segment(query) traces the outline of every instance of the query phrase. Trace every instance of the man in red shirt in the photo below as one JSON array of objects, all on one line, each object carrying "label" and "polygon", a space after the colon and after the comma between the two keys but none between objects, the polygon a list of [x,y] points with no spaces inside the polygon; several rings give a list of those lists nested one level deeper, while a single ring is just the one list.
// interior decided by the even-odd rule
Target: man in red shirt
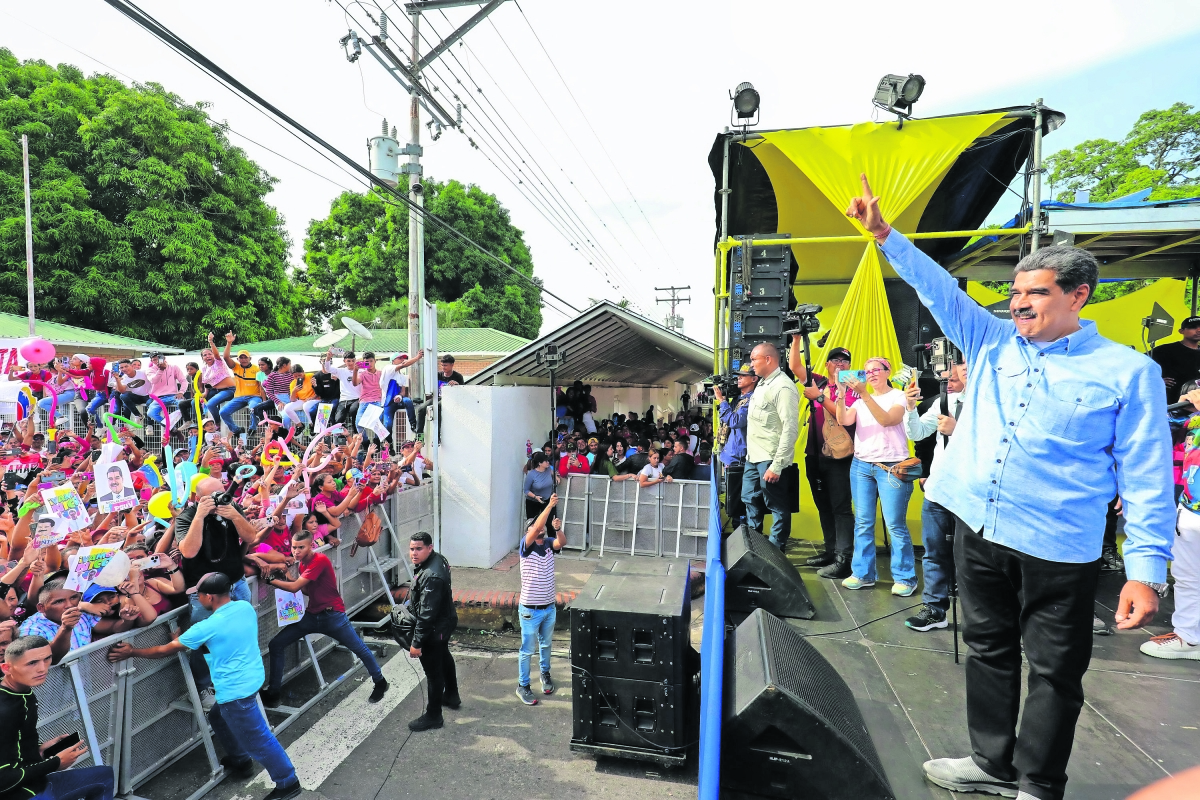
[{"label": "man in red shirt", "polygon": [[302,528],[292,536],[292,554],[298,563],[300,576],[297,580],[291,581],[264,578],[265,583],[274,588],[290,592],[303,591],[306,597],[305,614],[299,622],[284,627],[269,643],[270,667],[268,686],[261,694],[264,706],[272,708],[279,706],[284,669],[286,649],[308,634],[320,634],[330,637],[347,648],[362,661],[374,682],[374,688],[368,702],[378,703],[390,687],[371,652],[353,628],[346,615],[344,603],[339,593],[336,575],[330,559],[322,553],[315,552],[311,533]]}]

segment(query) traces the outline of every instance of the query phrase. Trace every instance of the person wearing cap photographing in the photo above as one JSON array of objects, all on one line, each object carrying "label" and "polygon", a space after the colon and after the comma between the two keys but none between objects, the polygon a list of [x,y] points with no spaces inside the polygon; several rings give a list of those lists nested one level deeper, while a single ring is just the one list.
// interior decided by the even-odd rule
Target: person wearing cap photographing
[{"label": "person wearing cap photographing", "polygon": [[1182,386],[1189,381],[1200,380],[1200,316],[1192,316],[1183,320],[1179,329],[1182,340],[1156,346],[1151,352],[1151,357],[1162,369],[1162,379],[1166,389],[1166,403],[1173,404],[1180,400]]},{"label": "person wearing cap photographing", "polygon": [[[804,362],[799,337],[794,337],[789,350],[789,364],[797,381],[803,387],[803,397],[810,402],[810,414],[805,452],[805,471],[822,529],[825,551],[804,561],[807,566],[820,568],[817,574],[822,578],[842,580],[851,576],[855,521],[851,487],[851,467],[853,459],[853,426],[846,428],[838,424],[836,412],[840,389],[837,378],[839,370],[850,370],[852,355],[846,347],[833,347],[826,354],[825,375],[810,372]],[[851,390],[847,390],[845,405],[850,408],[859,397]]]},{"label": "person wearing cap photographing", "polygon": [[748,362],[741,365],[736,377],[739,395],[736,406],[730,405],[719,386],[713,385],[713,395],[718,404],[718,415],[721,425],[717,437],[718,443],[723,445],[719,457],[726,470],[726,496],[727,512],[736,525],[745,518],[745,507],[740,496],[747,448],[746,444],[747,416],[750,402],[759,380]]},{"label": "person wearing cap photographing", "polygon": [[401,407],[406,408],[409,430],[415,432],[417,427],[417,418],[415,406],[409,390],[410,382],[404,370],[423,360],[424,351],[420,351],[414,358],[409,358],[407,353],[393,353],[388,366],[383,369],[381,381],[385,403],[384,408],[384,424],[391,431],[395,412]]},{"label": "person wearing cap photographing", "polygon": [[231,582],[224,573],[206,573],[189,592],[208,613],[207,619],[192,625],[174,640],[166,644],[147,648],[134,648],[127,642],[119,642],[108,651],[107,658],[114,663],[132,658],[163,659],[179,653],[207,648],[205,659],[209,666],[216,691],[216,702],[208,714],[209,722],[227,754],[221,762],[234,776],[245,779],[253,775],[253,761],[261,762],[276,785],[263,800],[288,800],[299,796],[302,790],[292,762],[272,732],[258,705],[258,693],[266,677],[258,643],[258,620],[254,607],[248,602],[231,598]]}]

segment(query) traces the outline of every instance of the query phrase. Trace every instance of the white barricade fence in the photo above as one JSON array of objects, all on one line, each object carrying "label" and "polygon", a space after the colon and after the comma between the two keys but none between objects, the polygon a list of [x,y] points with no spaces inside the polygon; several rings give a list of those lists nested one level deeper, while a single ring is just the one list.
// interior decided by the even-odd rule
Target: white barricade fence
[{"label": "white barricade fence", "polygon": [[[110,765],[116,773],[118,793],[127,795],[199,746],[209,765],[209,780],[187,799],[199,799],[224,778],[186,654],[163,660],[131,659],[116,663],[107,661],[107,652],[117,642],[128,641],[137,649],[165,644],[188,616],[186,606],[161,615],[152,625],[111,636],[69,653],[50,673],[45,683],[35,690],[39,707],[39,735],[42,740],[77,731],[89,746],[89,753],[74,766]],[[384,505],[371,508],[383,514],[384,534],[375,546],[359,548],[354,556],[349,555],[365,513],[346,515],[336,533],[342,543],[320,549],[332,560],[349,617],[381,600],[390,605],[389,583],[396,583],[395,570],[406,563],[408,536],[419,530],[432,531],[432,485],[428,483],[397,493]],[[318,659],[333,649],[335,641],[315,634],[293,645],[285,655],[285,683],[312,667],[316,674],[319,691],[300,705],[270,711],[271,716],[286,715],[273,729],[280,732],[362,666],[356,658],[344,674],[327,681]],[[278,633],[273,590],[252,578],[247,581],[259,619],[259,648],[266,661],[270,640]]]},{"label": "white barricade fence", "polygon": [[559,508],[567,538],[565,547],[585,552],[598,547],[602,556],[608,551],[642,555],[682,557],[702,557],[705,552],[709,514],[708,481],[677,480],[643,488],[634,480],[615,481],[605,475],[569,475],[564,477],[558,488],[560,499]]}]

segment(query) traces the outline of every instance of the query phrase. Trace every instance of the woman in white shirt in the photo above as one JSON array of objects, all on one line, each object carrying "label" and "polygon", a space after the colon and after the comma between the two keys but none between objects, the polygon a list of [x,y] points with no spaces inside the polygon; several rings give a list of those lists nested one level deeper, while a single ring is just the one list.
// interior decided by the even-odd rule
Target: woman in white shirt
[{"label": "woman in white shirt", "polygon": [[[903,423],[906,405],[904,393],[891,387],[888,381],[891,371],[890,361],[882,357],[873,357],[865,363],[866,385],[854,380],[839,386],[840,394],[837,406],[837,421],[843,425],[855,425],[854,454],[851,466],[851,488],[855,511],[855,536],[852,572],[841,584],[850,590],[872,587],[876,580],[876,554],[875,531],[877,501],[882,506],[884,520],[891,538],[892,594],[903,597],[911,596],[917,588],[913,547],[905,520],[913,485],[891,475],[884,469],[910,457],[909,446]],[[846,387],[859,395],[859,401],[847,408],[844,403]]]},{"label": "woman in white shirt", "polygon": [[663,471],[660,454],[657,449],[651,449],[648,454],[649,463],[638,473],[638,480],[641,487],[645,488],[659,483],[668,482],[673,482],[670,476],[663,477],[662,473]]}]

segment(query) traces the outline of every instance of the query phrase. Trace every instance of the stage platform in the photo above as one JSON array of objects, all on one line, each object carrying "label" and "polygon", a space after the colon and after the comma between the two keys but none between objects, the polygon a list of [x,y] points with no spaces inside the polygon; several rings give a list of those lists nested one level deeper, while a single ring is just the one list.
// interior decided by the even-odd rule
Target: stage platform
[{"label": "stage platform", "polygon": [[[1121,800],[1140,787],[1200,763],[1200,662],[1159,660],[1141,654],[1137,647],[1150,636],[1168,632],[1173,601],[1168,597],[1149,629],[1095,637],[1091,666],[1085,678],[1086,701],[1077,726],[1066,797],[1081,800]],[[908,800],[954,796],[922,779],[921,763],[932,757],[965,756],[970,752],[966,720],[963,666],[954,664],[951,629],[917,633],[905,628],[902,620],[914,612],[903,612],[857,631],[813,638],[812,643],[838,670],[854,692],[896,796]],[[818,613],[815,619],[790,623],[807,634],[844,630],[920,601],[919,594],[909,598],[892,597],[887,554],[881,554],[878,584],[869,590],[849,591],[838,582],[818,578],[814,569],[800,566],[815,550],[811,542],[796,541],[787,557],[799,567]],[[1096,614],[1111,621],[1124,573],[1103,573],[1096,601]]]}]

